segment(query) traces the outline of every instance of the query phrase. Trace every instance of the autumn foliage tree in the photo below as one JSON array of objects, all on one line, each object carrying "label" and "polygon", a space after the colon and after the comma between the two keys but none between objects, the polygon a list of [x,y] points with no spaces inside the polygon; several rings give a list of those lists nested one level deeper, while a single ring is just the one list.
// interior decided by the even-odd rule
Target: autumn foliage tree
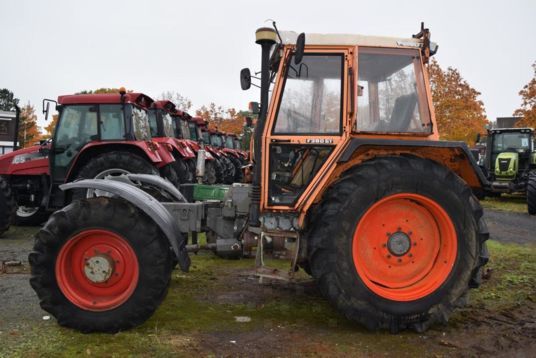
[{"label": "autumn foliage tree", "polygon": [[43,127],[46,132],[43,136],[44,139],[52,138],[54,133],[54,130],[57,124],[59,117],[59,115],[58,114],[54,114],[51,119],[47,126]]},{"label": "autumn foliage tree", "polygon": [[29,103],[22,107],[21,110],[19,128],[18,137],[19,143],[19,147],[24,148],[36,144],[41,138],[41,134],[38,126],[37,125],[37,116],[35,113],[35,108]]},{"label": "autumn foliage tree", "polygon": [[480,93],[472,87],[462,77],[458,70],[449,66],[447,70],[443,70],[434,58],[429,65],[429,70],[432,92],[432,96],[438,128],[441,139],[448,140],[457,140],[464,141],[470,145],[474,144],[477,133],[485,133],[485,126],[489,123],[486,116],[483,102],[478,99]]},{"label": "autumn foliage tree", "polygon": [[217,129],[220,131],[228,133],[241,134],[244,123],[244,117],[234,108],[225,109],[221,106],[215,104],[215,103],[211,103],[207,106],[203,106],[196,111],[196,115],[208,121],[209,128],[213,129]]},{"label": "autumn foliage tree", "polygon": [[516,125],[519,127],[529,127],[536,128],[536,62],[534,62],[532,66],[534,71],[533,77],[523,88],[519,93],[521,97],[522,101],[521,107],[514,112],[514,116],[518,116],[523,117]]}]

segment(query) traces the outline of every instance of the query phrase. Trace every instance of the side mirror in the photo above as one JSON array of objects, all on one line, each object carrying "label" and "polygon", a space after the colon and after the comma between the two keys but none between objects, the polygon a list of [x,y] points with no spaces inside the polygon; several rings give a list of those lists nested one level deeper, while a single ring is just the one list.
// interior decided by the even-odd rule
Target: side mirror
[{"label": "side mirror", "polygon": [[59,107],[57,101],[49,99],[43,99],[42,104],[43,109],[42,111],[45,116],[45,121],[49,119],[48,118],[50,107],[50,103],[52,102],[56,104],[56,109],[57,111]]},{"label": "side mirror", "polygon": [[243,68],[240,72],[240,82],[242,90],[248,90],[251,86],[251,74],[249,68]]},{"label": "side mirror", "polygon": [[43,112],[44,112],[45,116],[45,121],[49,120],[48,119],[49,112],[50,106],[50,102],[46,102],[46,107]]},{"label": "side mirror", "polygon": [[249,102],[248,108],[249,106],[249,111],[253,114],[259,114],[260,112],[260,106],[258,102]]},{"label": "side mirror", "polygon": [[296,43],[296,48],[294,56],[294,61],[295,65],[296,65],[300,64],[303,58],[304,53],[305,41],[305,33],[301,33],[298,37]]}]

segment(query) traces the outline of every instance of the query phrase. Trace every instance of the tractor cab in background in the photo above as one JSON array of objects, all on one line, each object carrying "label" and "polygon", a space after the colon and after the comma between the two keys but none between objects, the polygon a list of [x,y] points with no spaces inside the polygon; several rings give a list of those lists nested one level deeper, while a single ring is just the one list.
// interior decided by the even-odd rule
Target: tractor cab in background
[{"label": "tractor cab in background", "polygon": [[45,220],[50,209],[60,208],[70,202],[72,197],[81,194],[76,192],[68,196],[58,188],[61,184],[82,178],[102,178],[127,172],[135,172],[167,176],[170,172],[169,166],[174,160],[169,151],[152,141],[147,111],[154,101],[143,93],[122,93],[104,94],[80,94],[59,96],[57,101],[43,100],[44,110],[47,117],[51,102],[55,104],[59,117],[52,141],[39,146],[21,149],[0,157],[0,175],[8,181],[16,207],[15,224],[36,225]]},{"label": "tractor cab in background", "polygon": [[192,165],[195,169],[196,154],[187,142],[180,140],[176,138],[177,130],[177,121],[172,117],[181,113],[170,100],[161,100],[153,103],[149,109],[149,121],[152,139],[171,152],[175,161],[172,166],[176,176],[176,182],[172,184],[177,186],[180,184],[190,183],[194,182],[195,176],[195,170],[191,171]]}]

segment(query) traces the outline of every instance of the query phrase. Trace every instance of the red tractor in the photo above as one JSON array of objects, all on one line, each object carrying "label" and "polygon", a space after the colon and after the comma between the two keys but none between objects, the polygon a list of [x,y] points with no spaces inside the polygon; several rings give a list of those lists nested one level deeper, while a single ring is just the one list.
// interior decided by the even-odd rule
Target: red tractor
[{"label": "red tractor", "polygon": [[171,152],[175,160],[172,165],[177,176],[179,184],[194,182],[195,176],[195,169],[196,153],[187,142],[176,138],[177,130],[181,127],[177,127],[176,120],[172,117],[176,117],[183,112],[178,112],[175,105],[170,101],[165,100],[153,102],[149,110],[149,123],[153,140],[168,148]]},{"label": "red tractor", "polygon": [[201,174],[203,184],[215,184],[217,181],[217,168],[219,168],[219,164],[213,155],[209,152],[205,150],[203,144],[200,142],[202,137],[201,130],[197,123],[199,118],[191,117],[187,112],[175,111],[172,115],[174,122],[175,137],[182,143],[193,151],[197,158],[199,155],[199,151],[203,149],[203,155],[205,159],[205,165],[203,173],[196,173],[196,161],[187,160],[187,163],[194,178]]},{"label": "red tractor", "polygon": [[[151,140],[147,109],[154,102],[151,98],[141,93],[127,93],[123,92],[115,94],[85,94],[59,96],[57,102],[52,100],[43,100],[47,107],[43,111],[48,117],[49,102],[54,102],[60,115],[53,139],[35,146],[18,150],[0,157],[0,192],[6,205],[0,205],[0,217],[8,223],[13,216],[15,224],[26,225],[34,225],[42,223],[51,211],[64,206],[75,198],[95,196],[100,193],[92,190],[75,191],[67,195],[57,187],[64,183],[83,178],[104,178],[126,173],[159,174],[173,182],[177,181],[175,172],[170,165],[175,161],[168,149]],[[8,230],[8,225],[2,225],[2,231]]]},{"label": "red tractor", "polygon": [[206,125],[202,130],[204,138],[204,141],[208,143],[207,147],[207,151],[210,151],[216,156],[220,163],[222,168],[221,175],[219,182],[226,184],[232,184],[235,180],[235,174],[236,170],[234,164],[230,159],[228,153],[226,153],[222,150],[223,146],[223,139],[221,135],[217,130],[213,129],[209,129]]},{"label": "red tractor", "polygon": [[217,135],[221,137],[222,146],[221,149],[223,153],[227,155],[227,158],[232,162],[235,171],[234,182],[240,183],[243,181],[244,175],[243,168],[245,164],[245,160],[243,156],[235,147],[234,138],[237,135],[226,133],[218,132]]}]

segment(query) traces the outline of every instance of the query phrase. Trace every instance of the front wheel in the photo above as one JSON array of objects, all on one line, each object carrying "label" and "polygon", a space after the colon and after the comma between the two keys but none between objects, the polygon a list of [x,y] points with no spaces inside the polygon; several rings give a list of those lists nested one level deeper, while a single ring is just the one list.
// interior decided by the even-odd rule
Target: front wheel
[{"label": "front wheel", "polygon": [[402,329],[426,330],[430,324],[446,321],[454,308],[464,304],[468,289],[479,285],[481,266],[487,262],[487,251],[484,242],[488,236],[480,205],[468,186],[450,170],[432,161],[409,157],[387,157],[369,161],[347,171],[327,193],[310,221],[313,225],[307,236],[312,275],[318,280],[321,291],[346,317],[373,329],[385,328],[395,332]]},{"label": "front wheel", "polygon": [[172,265],[172,254],[168,241],[155,223],[141,211],[122,199],[101,197],[76,201],[54,214],[36,236],[35,246],[29,257],[32,272],[30,283],[40,299],[40,306],[55,317],[60,325],[74,328],[83,332],[116,332],[140,325],[151,316],[165,296],[170,280]]},{"label": "front wheel", "polygon": [[527,187],[527,199],[528,211],[529,215],[536,215],[536,171],[534,170],[529,173],[529,177]]},{"label": "front wheel", "polygon": [[18,226],[34,226],[39,225],[46,221],[49,213],[45,209],[38,207],[34,207],[18,206],[15,212],[14,224]]},{"label": "front wheel", "polygon": [[0,236],[9,229],[14,213],[15,209],[15,205],[13,197],[9,183],[4,178],[0,177]]}]

